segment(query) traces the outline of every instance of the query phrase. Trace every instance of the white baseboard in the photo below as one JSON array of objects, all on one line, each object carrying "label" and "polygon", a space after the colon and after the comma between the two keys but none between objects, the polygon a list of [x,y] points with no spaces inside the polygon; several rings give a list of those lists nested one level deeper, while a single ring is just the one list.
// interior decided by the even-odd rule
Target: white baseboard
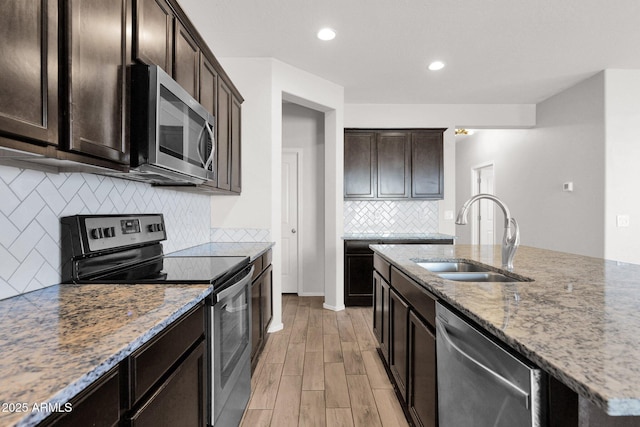
[{"label": "white baseboard", "polygon": [[325,303],[323,303],[323,308],[328,309],[334,311],[340,311],[345,310],[345,308],[344,304],[337,306],[332,306]]},{"label": "white baseboard", "polygon": [[271,323],[270,323],[267,331],[268,333],[272,333],[277,332],[283,330],[284,326],[282,322],[278,323],[280,324],[274,324],[273,322]]},{"label": "white baseboard", "polygon": [[324,296],[324,292],[305,292],[303,293],[298,293],[298,296],[305,297],[309,297]]}]

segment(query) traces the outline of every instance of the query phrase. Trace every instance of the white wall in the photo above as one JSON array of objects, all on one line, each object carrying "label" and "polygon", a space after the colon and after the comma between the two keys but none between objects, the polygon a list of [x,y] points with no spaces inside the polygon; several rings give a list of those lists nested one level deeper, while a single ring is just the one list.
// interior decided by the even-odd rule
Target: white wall
[{"label": "white wall", "polygon": [[[459,205],[471,195],[471,168],[490,162],[495,165],[495,194],[505,202],[520,225],[522,244],[580,254],[602,257],[604,253],[604,159],[604,73],[593,77],[537,105],[537,124],[536,129],[480,131],[471,136],[457,137],[456,192]],[[456,226],[460,243],[470,243],[470,226]],[[500,242],[502,234],[502,213],[498,210],[496,231]],[[562,184],[568,181],[574,182],[574,193],[562,192]]]},{"label": "white wall", "polygon": [[325,152],[325,185],[324,208],[325,212],[324,281],[325,307],[336,310],[344,309],[343,296],[342,198],[343,174],[343,88],[335,84],[271,58],[221,58],[220,62],[245,99],[242,109],[243,173],[242,196],[236,197],[212,196],[211,223],[213,227],[233,227],[268,228],[275,243],[273,258],[274,317],[270,327],[271,332],[282,327],[281,305],[281,201],[282,101],[287,100],[324,113]]},{"label": "white wall", "polygon": [[[605,91],[606,159],[606,200],[604,228],[605,232],[605,258],[640,264],[640,197],[638,197],[638,186],[640,186],[640,135],[637,130],[640,119],[640,70],[605,70]],[[627,228],[616,227],[616,217],[620,214],[629,215],[631,225]]]},{"label": "white wall", "polygon": [[300,249],[302,272],[299,288],[299,295],[324,295],[324,235],[325,231],[324,192],[324,114],[320,112],[292,103],[284,103],[282,107],[282,145],[284,149],[289,148],[298,149],[302,155],[300,174],[302,183],[301,194],[302,215],[298,227],[301,244]]},{"label": "white wall", "polygon": [[444,135],[444,199],[438,202],[439,206],[439,232],[452,235],[456,234],[454,219],[445,219],[445,214],[454,212],[459,204],[456,200],[456,149],[454,133],[456,127],[479,128],[511,128],[518,127],[523,128],[535,126],[536,112],[535,105],[462,105],[446,104],[442,105],[424,104],[346,104],[345,109],[345,128],[447,128]]}]

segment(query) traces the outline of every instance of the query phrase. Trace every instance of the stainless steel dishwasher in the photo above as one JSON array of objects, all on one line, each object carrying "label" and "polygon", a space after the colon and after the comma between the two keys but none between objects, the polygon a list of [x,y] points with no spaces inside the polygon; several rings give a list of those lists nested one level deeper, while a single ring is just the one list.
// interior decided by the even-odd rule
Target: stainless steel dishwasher
[{"label": "stainless steel dishwasher", "polygon": [[436,309],[438,407],[439,427],[473,426],[478,427],[537,427],[546,425],[546,374],[538,368],[507,350],[469,323],[444,306],[438,303]]}]

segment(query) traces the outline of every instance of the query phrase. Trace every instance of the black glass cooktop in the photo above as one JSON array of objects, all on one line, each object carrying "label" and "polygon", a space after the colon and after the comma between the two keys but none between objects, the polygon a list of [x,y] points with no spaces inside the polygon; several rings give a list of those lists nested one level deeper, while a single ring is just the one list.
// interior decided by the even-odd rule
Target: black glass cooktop
[{"label": "black glass cooktop", "polygon": [[249,264],[249,258],[239,256],[225,257],[166,257],[136,265],[136,266],[101,275],[97,275],[85,281],[95,283],[158,283],[177,284],[210,283],[214,286],[225,281],[233,276]]}]

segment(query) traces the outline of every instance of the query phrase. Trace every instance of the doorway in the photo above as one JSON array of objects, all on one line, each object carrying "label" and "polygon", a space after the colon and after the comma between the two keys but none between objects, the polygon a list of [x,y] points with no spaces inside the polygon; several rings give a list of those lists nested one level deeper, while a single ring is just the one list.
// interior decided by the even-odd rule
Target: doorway
[{"label": "doorway", "polygon": [[282,237],[282,293],[299,293],[300,264],[299,262],[300,234],[298,231],[301,220],[300,202],[299,191],[302,186],[300,182],[300,168],[302,153],[300,150],[292,149],[283,149],[282,158]]},{"label": "doorway", "polygon": [[[495,204],[487,200],[479,200],[472,208],[472,244],[477,245],[495,245]],[[474,196],[481,193],[490,194],[494,194],[494,167],[493,163],[489,163],[473,168],[472,173],[472,192]]]}]

